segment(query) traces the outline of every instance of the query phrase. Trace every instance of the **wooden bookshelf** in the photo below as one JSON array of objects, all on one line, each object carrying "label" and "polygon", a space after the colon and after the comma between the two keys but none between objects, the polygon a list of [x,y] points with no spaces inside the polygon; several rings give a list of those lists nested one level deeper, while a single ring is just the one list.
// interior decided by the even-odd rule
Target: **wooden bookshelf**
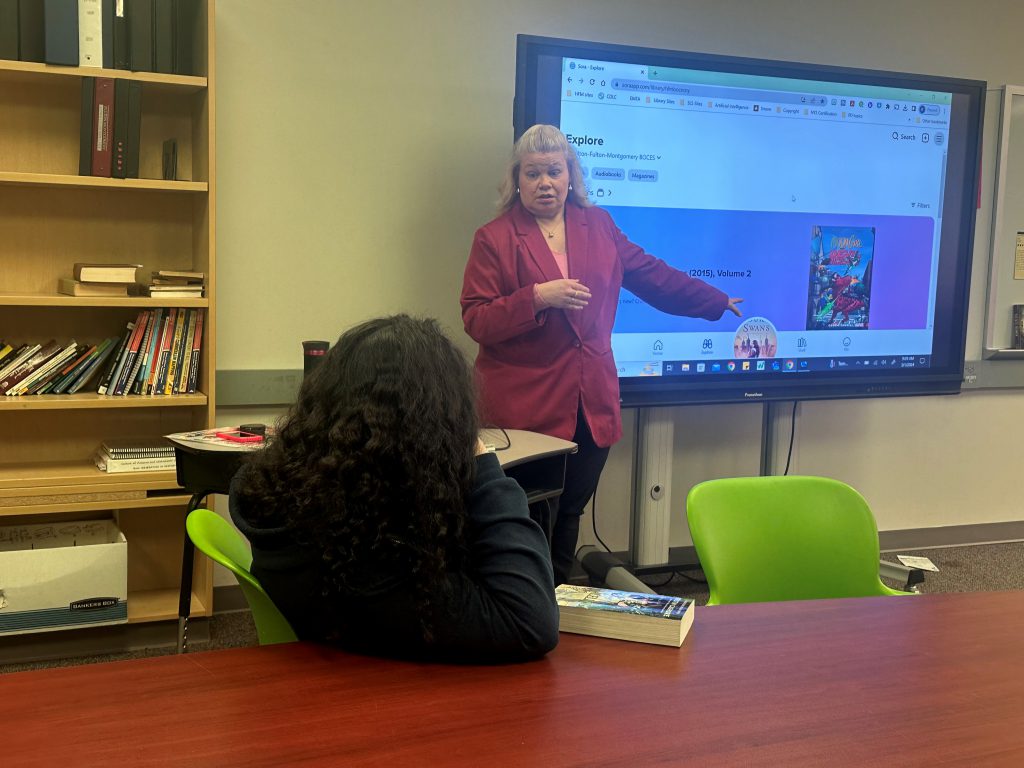
[{"label": "wooden bookshelf", "polygon": [[[177,485],[174,471],[105,474],[94,466],[92,456],[104,438],[159,435],[214,426],[215,413],[216,259],[214,44],[214,1],[203,2],[194,38],[195,76],[60,66],[0,60],[0,273],[0,339],[12,344],[47,342],[91,344],[120,334],[142,308],[196,307],[204,309],[203,340],[196,394],[163,396],[99,396],[93,386],[74,395],[0,396],[0,525],[105,518],[115,519],[128,540],[129,622],[136,623],[176,619],[187,494]],[[135,80],[143,86],[139,179],[120,179],[78,175],[82,77],[106,77]],[[201,271],[207,276],[204,298],[120,297],[71,297],[57,293],[58,279],[72,276],[73,263],[141,263],[140,280],[159,269]],[[198,556],[193,576],[193,616],[209,615],[212,604],[212,563]],[[162,179],[163,141],[172,138],[177,142],[178,179]]]}]

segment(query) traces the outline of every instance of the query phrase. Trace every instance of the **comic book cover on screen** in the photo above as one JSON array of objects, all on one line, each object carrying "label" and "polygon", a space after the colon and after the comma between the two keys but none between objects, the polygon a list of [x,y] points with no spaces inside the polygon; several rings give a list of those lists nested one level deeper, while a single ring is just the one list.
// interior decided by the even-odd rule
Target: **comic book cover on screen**
[{"label": "comic book cover on screen", "polygon": [[848,227],[815,225],[810,234],[810,273],[807,314],[807,330],[841,329],[845,330],[868,329],[870,320],[871,285],[875,248],[875,227]]}]

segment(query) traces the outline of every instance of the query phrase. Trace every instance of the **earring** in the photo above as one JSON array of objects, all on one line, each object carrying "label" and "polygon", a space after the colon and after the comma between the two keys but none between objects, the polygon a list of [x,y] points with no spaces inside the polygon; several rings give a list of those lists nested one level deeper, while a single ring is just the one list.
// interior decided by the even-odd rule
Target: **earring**
[{"label": "earring", "polygon": [[517,186],[515,190],[515,194],[518,195],[520,194],[520,188]]},{"label": "earring", "polygon": [[573,189],[573,185],[570,183],[568,186],[568,191],[572,191]]}]

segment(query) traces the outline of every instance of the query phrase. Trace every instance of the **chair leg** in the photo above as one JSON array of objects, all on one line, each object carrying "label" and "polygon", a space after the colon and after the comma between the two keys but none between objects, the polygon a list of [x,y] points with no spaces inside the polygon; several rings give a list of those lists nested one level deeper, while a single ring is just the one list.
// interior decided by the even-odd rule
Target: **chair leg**
[{"label": "chair leg", "polygon": [[191,540],[186,535],[183,547],[181,582],[179,597],[178,628],[178,654],[183,653],[187,650],[188,634],[188,623],[190,615],[192,590],[192,578],[194,558],[194,546]]},{"label": "chair leg", "polygon": [[[178,622],[178,654],[184,653],[187,649],[188,635],[188,621],[190,616],[194,554],[194,546],[187,532],[184,520],[183,523],[183,541],[182,564],[180,582]],[[186,521],[189,514],[196,509],[209,492],[204,491],[194,494],[191,498],[186,511]]]}]

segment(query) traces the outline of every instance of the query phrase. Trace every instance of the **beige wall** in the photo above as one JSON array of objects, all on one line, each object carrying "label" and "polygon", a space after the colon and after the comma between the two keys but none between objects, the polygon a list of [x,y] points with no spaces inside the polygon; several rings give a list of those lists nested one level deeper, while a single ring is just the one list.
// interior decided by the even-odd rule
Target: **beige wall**
[{"label": "beige wall", "polygon": [[[688,50],[987,79],[993,85],[1024,82],[1018,32],[1024,28],[1024,5],[1012,0],[713,1],[529,0],[440,0],[435,3],[223,0],[217,3],[219,362],[221,369],[300,368],[300,338],[334,339],[345,327],[370,316],[398,311],[437,316],[472,351],[461,331],[457,296],[473,230],[488,219],[500,170],[512,137],[511,116],[516,32]],[[873,505],[881,530],[1020,519],[1014,456],[1024,427],[1023,394],[988,391],[954,397],[807,403],[801,405],[792,471],[830,475],[853,483]],[[758,472],[760,406],[681,407],[677,418],[674,488],[679,506],[687,488],[703,478]],[[612,547],[625,546],[625,514],[629,507],[630,438],[615,448],[599,494],[599,531]],[[969,357],[979,356],[989,220],[983,206],[978,228]],[[985,204],[990,197],[992,126],[986,137]],[[681,515],[673,525],[673,544],[688,541]],[[788,422],[778,429],[780,440],[788,437]],[[629,435],[634,414],[625,415]]]}]

